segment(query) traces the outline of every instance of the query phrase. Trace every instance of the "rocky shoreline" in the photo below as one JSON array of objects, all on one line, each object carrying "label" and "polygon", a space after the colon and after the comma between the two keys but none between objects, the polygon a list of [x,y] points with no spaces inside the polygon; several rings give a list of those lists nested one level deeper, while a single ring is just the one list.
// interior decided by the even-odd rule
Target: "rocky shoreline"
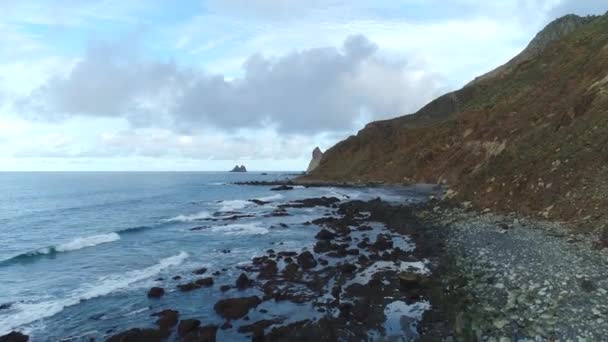
[{"label": "rocky shoreline", "polygon": [[[232,284],[215,284],[214,277],[219,271],[203,269],[193,270],[191,279],[179,279],[178,291],[187,292],[208,287],[227,294],[214,305],[214,312],[225,320],[223,324],[207,324],[191,317],[181,317],[177,308],[168,308],[152,314],[150,327],[110,333],[107,341],[215,341],[218,331],[232,329],[255,341],[273,341],[398,340],[397,335],[409,340],[434,341],[468,340],[489,341],[540,341],[551,340],[570,341],[599,340],[608,335],[608,281],[604,275],[608,262],[608,249],[596,236],[576,234],[563,225],[508,215],[475,212],[464,206],[455,206],[443,201],[432,200],[423,204],[395,206],[381,200],[340,202],[337,198],[322,197],[291,202],[280,206],[278,215],[288,215],[289,208],[309,208],[319,206],[331,209],[332,214],[306,223],[313,229],[318,229],[314,249],[284,250],[280,245],[238,267],[241,274]],[[273,313],[273,305],[291,303],[312,309],[308,317],[295,319]],[[0,341],[26,341],[27,337],[15,333],[0,337]],[[147,294],[151,301],[163,296],[165,289],[154,287]]]}]

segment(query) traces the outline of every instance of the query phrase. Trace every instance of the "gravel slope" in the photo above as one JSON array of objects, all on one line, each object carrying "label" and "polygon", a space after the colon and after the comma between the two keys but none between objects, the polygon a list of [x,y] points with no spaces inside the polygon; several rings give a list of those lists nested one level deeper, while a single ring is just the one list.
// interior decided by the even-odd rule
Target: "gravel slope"
[{"label": "gravel slope", "polygon": [[554,223],[496,215],[490,213],[478,214],[461,209],[437,207],[417,213],[421,217],[431,221],[446,230],[446,251],[453,258],[454,274],[445,278],[446,289],[463,284],[460,290],[467,297],[462,300],[465,304],[454,323],[461,336],[477,337],[481,341],[601,341],[608,337],[608,249],[598,250],[593,245],[595,237],[588,235],[570,235],[567,227]]}]

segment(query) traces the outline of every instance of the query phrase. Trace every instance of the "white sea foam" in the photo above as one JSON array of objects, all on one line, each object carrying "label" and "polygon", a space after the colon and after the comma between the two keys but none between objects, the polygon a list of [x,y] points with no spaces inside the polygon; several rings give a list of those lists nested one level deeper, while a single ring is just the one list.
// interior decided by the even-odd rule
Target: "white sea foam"
[{"label": "white sea foam", "polygon": [[397,263],[390,261],[377,261],[364,270],[356,274],[354,278],[347,282],[344,286],[346,288],[356,283],[363,285],[367,285],[376,273],[380,272],[389,271],[402,272],[411,271],[422,274],[429,274],[430,272],[426,265],[426,261],[406,262],[401,262]]},{"label": "white sea foam", "polygon": [[221,212],[227,212],[239,210],[244,208],[252,204],[252,203],[246,200],[224,200],[226,201],[221,201],[222,207],[218,210]]},{"label": "white sea foam", "polygon": [[267,201],[274,201],[279,200],[285,197],[281,194],[275,194],[273,195],[262,197],[257,198],[257,200],[269,202]]},{"label": "white sea foam", "polygon": [[64,308],[75,305],[82,301],[91,299],[109,294],[129,287],[135,283],[152,277],[164,270],[181,264],[189,255],[182,251],[180,254],[163,259],[156,264],[143,269],[130,271],[122,274],[111,275],[100,278],[96,283],[84,287],[63,298],[46,299],[39,302],[23,302],[14,304],[12,307],[0,316],[0,335],[7,333],[17,327],[37,321],[41,319],[50,317],[62,311]]},{"label": "white sea foam", "polygon": [[410,305],[402,301],[394,301],[385,307],[384,312],[386,319],[384,326],[387,337],[400,336],[411,337],[405,339],[408,340],[413,339],[417,335],[416,326],[417,322],[422,319],[422,316],[425,311],[429,310],[431,306],[428,301],[422,301],[414,303]]},{"label": "white sea foam", "polygon": [[197,213],[186,215],[179,215],[175,217],[168,219],[162,220],[165,222],[191,222],[201,220],[203,220],[210,217],[210,213],[206,211],[202,211]]},{"label": "white sea foam", "polygon": [[249,223],[247,224],[234,224],[222,226],[218,226],[212,227],[211,231],[219,233],[223,233],[227,235],[263,235],[268,233],[270,231],[266,228],[262,227],[255,223]]},{"label": "white sea foam", "polygon": [[109,233],[107,234],[103,234],[86,237],[79,237],[67,243],[59,245],[54,249],[58,252],[72,251],[101,244],[115,241],[120,240],[119,234],[115,233]]}]

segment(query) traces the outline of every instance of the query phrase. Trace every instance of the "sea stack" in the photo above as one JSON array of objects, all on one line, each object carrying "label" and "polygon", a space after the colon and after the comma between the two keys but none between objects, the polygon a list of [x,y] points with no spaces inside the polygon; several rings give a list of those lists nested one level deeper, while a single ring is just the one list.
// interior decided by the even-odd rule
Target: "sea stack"
[{"label": "sea stack", "polygon": [[235,165],[235,167],[229,172],[247,172],[247,170],[245,166],[243,165]]},{"label": "sea stack", "polygon": [[312,171],[316,168],[317,168],[323,156],[323,153],[318,146],[313,150],[312,154],[312,158],[307,169],[306,173],[310,173]]}]

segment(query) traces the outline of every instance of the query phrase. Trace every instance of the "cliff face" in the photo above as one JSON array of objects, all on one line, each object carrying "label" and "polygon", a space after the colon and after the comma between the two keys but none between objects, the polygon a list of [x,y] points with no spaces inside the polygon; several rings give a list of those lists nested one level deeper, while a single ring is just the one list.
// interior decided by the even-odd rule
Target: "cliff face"
[{"label": "cliff face", "polygon": [[318,167],[319,164],[323,156],[323,152],[318,148],[320,147],[316,147],[313,151],[312,154],[312,158],[310,162],[306,172],[307,174],[311,172]]},{"label": "cliff face", "polygon": [[408,183],[417,182],[443,183],[452,188],[457,199],[472,202],[482,208],[488,207],[506,211],[517,211],[557,219],[588,222],[607,217],[604,209],[608,203],[608,55],[608,14],[601,17],[586,17],[566,16],[555,21],[537,35],[526,50],[505,65],[477,79],[461,89],[438,98],[414,114],[389,120],[370,123],[356,135],[337,144],[326,152],[317,168],[301,181],[334,181]]}]

